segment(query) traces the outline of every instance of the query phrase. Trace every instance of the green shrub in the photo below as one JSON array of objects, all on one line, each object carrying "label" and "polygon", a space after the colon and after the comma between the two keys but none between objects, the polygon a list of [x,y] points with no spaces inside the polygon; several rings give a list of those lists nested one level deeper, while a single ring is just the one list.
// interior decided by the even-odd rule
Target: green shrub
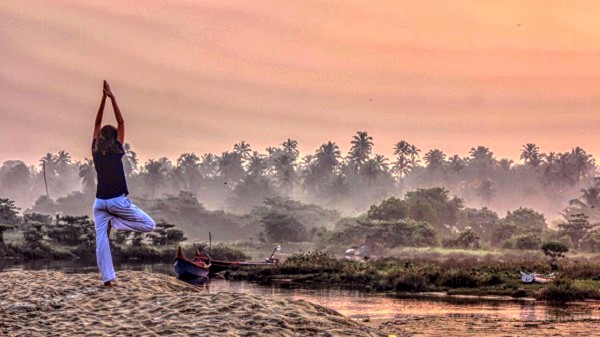
[{"label": "green shrub", "polygon": [[479,237],[473,230],[468,229],[458,234],[457,238],[449,239],[444,239],[441,246],[448,248],[476,249],[480,248]]},{"label": "green shrub", "polygon": [[442,280],[441,285],[451,288],[473,288],[479,286],[479,281],[476,276],[471,273],[467,272],[463,270],[454,270],[442,276]]},{"label": "green shrub", "polygon": [[174,229],[175,225],[167,223],[166,221],[162,221],[156,224],[156,229],[151,233],[146,234],[147,238],[149,238],[154,245],[163,246],[176,245],[183,241],[187,240],[182,230],[175,228]]},{"label": "green shrub", "polygon": [[229,247],[225,245],[220,244],[212,247],[209,252],[208,245],[205,243],[201,243],[195,247],[199,250],[197,251],[209,253],[211,258],[215,260],[228,261],[246,261],[250,259],[250,256],[238,249]]},{"label": "green shrub", "polygon": [[556,301],[565,301],[582,300],[586,298],[586,293],[580,290],[573,287],[573,280],[569,278],[565,277],[561,277],[554,280],[551,285],[540,290],[538,294],[537,298],[542,299]]},{"label": "green shrub", "polygon": [[291,215],[279,213],[268,213],[260,220],[263,226],[263,230],[265,238],[268,242],[299,242],[306,241],[308,234],[305,227]]},{"label": "green shrub", "polygon": [[94,224],[88,216],[62,216],[57,215],[54,224],[50,225],[47,231],[48,237],[54,242],[61,245],[71,246],[75,246],[83,244],[88,245],[93,245],[95,242],[95,231]]},{"label": "green shrub", "polygon": [[568,252],[569,248],[565,245],[561,243],[554,241],[551,241],[544,243],[541,248],[545,256],[547,256],[554,260],[561,257],[564,257],[564,254]]},{"label": "green shrub", "polygon": [[541,239],[538,235],[534,234],[523,234],[525,235],[520,235],[514,238],[514,248],[522,250],[535,250],[540,248],[541,243]]}]

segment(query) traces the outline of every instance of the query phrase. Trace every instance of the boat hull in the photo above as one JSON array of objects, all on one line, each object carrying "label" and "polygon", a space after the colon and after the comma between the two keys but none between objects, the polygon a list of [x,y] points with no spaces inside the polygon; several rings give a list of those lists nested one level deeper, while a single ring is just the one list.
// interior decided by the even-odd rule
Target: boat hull
[{"label": "boat hull", "polygon": [[195,258],[201,260],[210,265],[209,270],[209,275],[213,275],[227,270],[233,270],[245,267],[258,266],[271,266],[275,264],[271,262],[249,262],[227,261],[220,261],[212,260],[206,256],[202,256],[198,254]]},{"label": "boat hull", "polygon": [[209,269],[210,265],[205,263],[200,260],[189,260],[183,256],[181,249],[179,247],[177,256],[174,261],[173,265],[174,271],[178,279],[194,284],[203,284],[208,282]]}]

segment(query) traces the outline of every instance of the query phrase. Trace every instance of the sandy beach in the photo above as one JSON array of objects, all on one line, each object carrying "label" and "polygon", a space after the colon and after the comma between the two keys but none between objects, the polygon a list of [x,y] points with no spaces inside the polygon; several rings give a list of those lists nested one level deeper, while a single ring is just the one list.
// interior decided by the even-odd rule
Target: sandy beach
[{"label": "sandy beach", "polygon": [[2,273],[0,280],[0,335],[15,336],[71,336],[75,335],[96,336],[123,336],[127,335],[162,336],[388,336],[381,332],[344,317],[335,311],[305,301],[264,298],[238,293],[210,293],[187,284],[167,275],[131,271],[117,272],[118,286],[111,288],[102,287],[97,274],[69,274],[52,271],[15,271]]},{"label": "sandy beach", "polygon": [[526,321],[486,317],[475,315],[457,315],[450,317],[442,317],[438,315],[423,315],[418,317],[400,318],[389,320],[373,320],[364,324],[385,333],[394,335],[398,337],[484,337],[519,337],[523,336],[534,337],[545,337],[549,336],[562,337],[581,337],[600,336],[598,329],[600,322],[596,320],[564,321],[560,322],[550,321]]},{"label": "sandy beach", "polygon": [[434,336],[454,337],[463,336],[570,336],[592,336],[598,325],[598,320],[586,320],[557,322],[549,321],[529,321],[497,318],[480,315],[460,315],[444,316],[427,314],[405,317],[399,311],[397,319],[375,319],[362,322],[345,317],[333,310],[306,301],[256,296],[246,294],[225,292],[213,293],[187,284],[167,275],[134,271],[117,272],[118,285],[112,289],[101,286],[97,274],[74,274],[51,271],[13,271],[1,273],[0,282],[0,335],[5,336],[176,336],[383,336],[394,335],[399,337]]}]

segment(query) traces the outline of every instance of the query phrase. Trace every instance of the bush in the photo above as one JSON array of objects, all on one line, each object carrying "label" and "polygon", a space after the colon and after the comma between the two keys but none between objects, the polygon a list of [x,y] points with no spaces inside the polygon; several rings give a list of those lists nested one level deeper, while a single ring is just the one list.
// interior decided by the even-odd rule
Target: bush
[{"label": "bush", "polygon": [[455,270],[445,274],[442,278],[441,285],[451,288],[473,288],[479,286],[479,281],[476,276],[471,273],[467,272],[463,270]]},{"label": "bush", "polygon": [[45,230],[47,226],[51,223],[51,217],[46,215],[34,213],[28,213],[23,216],[23,223],[22,227],[24,240],[28,244],[35,246],[41,245],[45,235]]},{"label": "bush", "polygon": [[512,248],[513,244],[512,242],[509,242],[509,240],[517,231],[517,226],[513,222],[507,221],[502,221],[497,224],[492,233],[491,240],[492,245],[497,246],[501,246],[504,248]]},{"label": "bush", "polygon": [[372,220],[397,220],[402,219],[407,217],[407,212],[408,212],[406,203],[400,199],[394,197],[390,197],[389,199],[384,200],[378,205],[371,205],[367,213],[368,218]]},{"label": "bush", "polygon": [[545,256],[547,256],[554,260],[561,257],[564,257],[564,254],[568,252],[569,248],[565,245],[561,243],[553,241],[551,241],[543,244],[541,248]]},{"label": "bush", "polygon": [[55,223],[49,226],[47,233],[49,238],[53,241],[58,244],[69,246],[86,245],[91,245],[95,244],[95,231],[94,224],[88,216],[62,216],[57,215]]},{"label": "bush", "polygon": [[197,246],[198,251],[203,252],[209,253],[210,257],[215,260],[226,261],[246,261],[250,259],[250,257],[240,250],[223,245],[219,244],[211,248],[210,252],[206,243],[202,243]]},{"label": "bush", "polygon": [[409,292],[422,292],[428,290],[428,281],[426,277],[422,275],[416,274],[403,275],[397,278],[394,282],[394,290],[400,292],[404,291]]},{"label": "bush", "polygon": [[442,243],[442,247],[452,248],[475,249],[479,249],[480,247],[479,241],[480,239],[478,235],[471,229],[468,229],[458,234],[460,235],[453,239],[444,239]]},{"label": "bush", "polygon": [[157,224],[156,223],[156,228],[153,233],[150,233],[146,235],[151,241],[155,245],[161,246],[176,245],[183,241],[187,240],[184,235],[184,231],[174,228],[176,226],[163,221]]},{"label": "bush", "polygon": [[586,297],[586,293],[580,290],[573,287],[573,280],[569,278],[563,277],[555,279],[553,283],[549,286],[542,289],[538,294],[537,298],[541,299],[557,301],[563,301],[584,300]]},{"label": "bush", "polygon": [[538,235],[534,234],[524,234],[526,235],[521,235],[514,238],[514,246],[516,249],[525,250],[534,250],[539,249],[539,248],[541,244],[541,239]]},{"label": "bush", "polygon": [[600,229],[596,229],[589,232],[585,235],[581,241],[581,246],[584,250],[595,253],[599,253],[600,251]]},{"label": "bush", "polygon": [[265,237],[268,242],[299,242],[306,241],[308,235],[306,229],[300,222],[290,215],[279,213],[269,213],[261,219],[264,230]]}]

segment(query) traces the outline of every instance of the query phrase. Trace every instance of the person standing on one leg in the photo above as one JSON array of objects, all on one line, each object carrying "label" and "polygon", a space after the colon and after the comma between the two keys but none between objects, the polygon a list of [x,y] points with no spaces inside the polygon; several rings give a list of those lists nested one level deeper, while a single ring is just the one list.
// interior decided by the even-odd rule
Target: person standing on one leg
[{"label": "person standing on one leg", "polygon": [[[124,121],[116,100],[108,83],[104,80],[102,100],[96,117],[92,145],[92,155],[98,182],[95,202],[93,207],[96,235],[96,251],[97,261],[104,285],[111,286],[115,276],[109,244],[109,237],[111,228],[137,232],[149,232],[155,230],[155,221],[127,199],[128,191],[122,160],[125,152],[123,148],[125,131]],[[108,96],[111,100],[118,126],[106,125],[101,127],[105,103]]]}]

